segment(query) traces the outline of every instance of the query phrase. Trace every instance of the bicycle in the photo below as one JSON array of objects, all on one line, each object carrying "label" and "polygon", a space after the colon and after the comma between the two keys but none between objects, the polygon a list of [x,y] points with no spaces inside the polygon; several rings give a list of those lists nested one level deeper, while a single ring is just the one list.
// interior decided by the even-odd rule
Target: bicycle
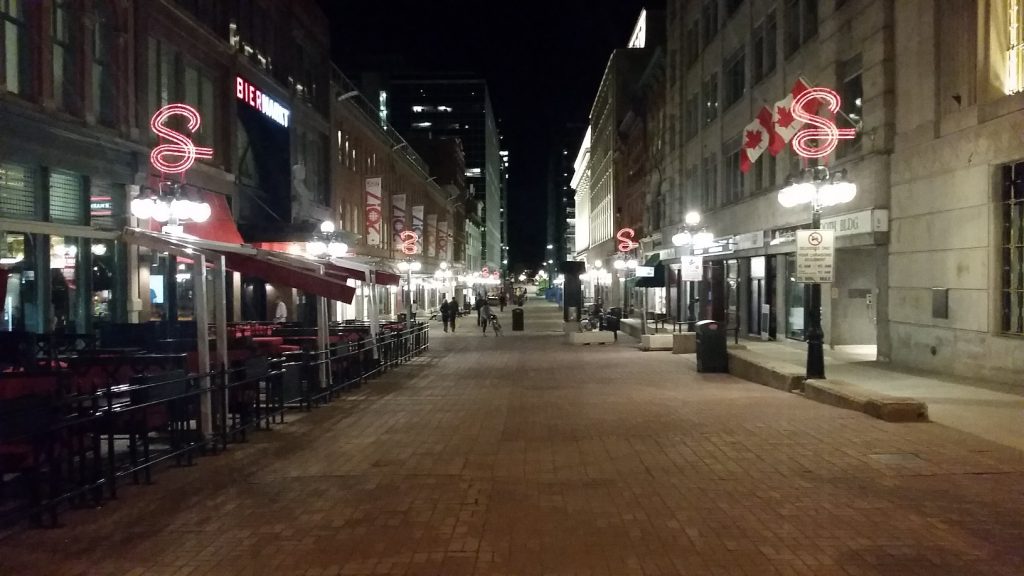
[{"label": "bicycle", "polygon": [[497,315],[492,314],[490,317],[490,324],[496,336],[502,336],[502,329]]}]

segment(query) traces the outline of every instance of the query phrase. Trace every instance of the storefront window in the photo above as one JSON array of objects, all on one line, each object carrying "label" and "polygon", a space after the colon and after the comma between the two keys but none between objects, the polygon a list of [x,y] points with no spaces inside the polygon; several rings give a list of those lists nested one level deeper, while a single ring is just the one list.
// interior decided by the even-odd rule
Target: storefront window
[{"label": "storefront window", "polygon": [[728,260],[726,263],[726,285],[727,318],[726,324],[728,329],[738,329],[739,325],[739,264],[738,260]]},{"label": "storefront window", "polygon": [[795,281],[796,275],[796,255],[787,255],[787,264],[786,293],[787,319],[786,327],[788,338],[800,340],[805,340],[805,285]]},{"label": "storefront window", "polygon": [[85,268],[86,258],[81,249],[82,242],[79,238],[52,236],[50,240],[49,260],[50,296],[50,310],[48,326],[49,330],[54,332],[81,333],[86,332],[86,308],[85,295],[87,291],[87,284],[91,277],[86,275]]},{"label": "storefront window", "polygon": [[175,266],[175,279],[177,310],[177,320],[182,321],[187,321],[194,320],[195,314],[194,285],[192,277],[192,272],[193,264],[190,262],[183,262],[182,259],[177,259]]},{"label": "storefront window", "polygon": [[153,254],[149,270],[149,276],[148,280],[149,286],[148,309],[149,313],[147,319],[151,321],[161,321],[166,319],[169,301],[166,292],[166,283],[165,278],[167,267],[169,264],[167,254]]},{"label": "storefront window", "polygon": [[115,261],[115,253],[116,247],[114,241],[93,240],[90,244],[90,249],[92,264],[90,291],[91,291],[90,309],[93,322],[113,322],[115,313],[115,294],[117,290],[117,267]]},{"label": "storefront window", "polygon": [[41,332],[42,328],[39,303],[39,275],[36,256],[36,246],[37,236],[26,234],[0,232],[0,280],[4,281],[0,289],[0,300],[4,306],[0,317],[0,331],[18,331]]}]

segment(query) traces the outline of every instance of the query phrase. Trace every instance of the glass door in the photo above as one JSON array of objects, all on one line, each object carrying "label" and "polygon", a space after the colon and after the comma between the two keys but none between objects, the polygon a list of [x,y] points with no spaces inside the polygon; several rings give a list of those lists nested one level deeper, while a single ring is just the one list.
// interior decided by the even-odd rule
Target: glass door
[{"label": "glass door", "polygon": [[787,257],[786,298],[786,334],[787,338],[803,341],[805,337],[806,314],[805,297],[805,284],[796,282],[796,255],[790,253]]}]

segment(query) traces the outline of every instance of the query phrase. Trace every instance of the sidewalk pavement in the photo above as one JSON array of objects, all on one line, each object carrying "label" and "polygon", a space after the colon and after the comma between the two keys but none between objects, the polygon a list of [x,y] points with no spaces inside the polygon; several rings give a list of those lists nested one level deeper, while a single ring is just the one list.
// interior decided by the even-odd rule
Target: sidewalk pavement
[{"label": "sidewalk pavement", "polygon": [[[874,347],[848,346],[825,351],[826,377],[846,382],[889,395],[911,397],[927,403],[930,420],[1024,451],[1024,388],[1016,391],[1005,385],[969,381],[938,374],[911,371],[876,361]],[[751,351],[794,366],[802,372],[806,364],[806,344],[798,342],[761,341],[740,339],[740,343]]]},{"label": "sidewalk pavement", "polygon": [[123,485],[118,499],[63,515],[63,528],[20,532],[0,542],[0,575],[53,576],[262,576],[968,576],[1019,576],[1024,573],[1024,458],[1021,452],[938,424],[893,424],[721,374],[695,373],[692,358],[653,353],[639,355],[625,337],[615,346],[569,347],[557,331],[558,307],[533,300],[525,306],[526,330],[500,339],[461,329],[454,336],[432,328],[430,352],[311,412],[292,413],[272,431],[254,430],[248,440],[190,466],[166,469],[152,485]]}]

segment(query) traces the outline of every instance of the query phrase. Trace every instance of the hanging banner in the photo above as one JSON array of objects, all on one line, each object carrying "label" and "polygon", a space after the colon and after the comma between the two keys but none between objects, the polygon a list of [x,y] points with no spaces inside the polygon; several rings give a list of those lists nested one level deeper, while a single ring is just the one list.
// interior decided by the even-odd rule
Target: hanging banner
[{"label": "hanging banner", "polygon": [[428,257],[434,258],[437,254],[436,248],[437,244],[437,215],[430,214],[426,218],[426,227],[425,232],[426,252]]},{"label": "hanging banner", "polygon": [[448,251],[448,221],[443,221],[438,223],[437,242],[437,247],[438,257],[444,260],[451,260]]},{"label": "hanging banner", "polygon": [[424,230],[424,206],[421,205],[417,206],[413,206],[411,211],[412,217],[412,231],[417,234],[417,254],[423,254]]},{"label": "hanging banner", "polygon": [[366,202],[365,211],[367,238],[367,244],[370,246],[381,246],[381,235],[382,213],[381,203],[382,199],[381,192],[381,178],[366,178],[365,185]]},{"label": "hanging banner", "polygon": [[401,237],[401,233],[407,230],[406,219],[406,196],[404,195],[396,195],[392,196],[392,207],[391,224],[393,235],[392,245],[397,246],[402,243]]}]

